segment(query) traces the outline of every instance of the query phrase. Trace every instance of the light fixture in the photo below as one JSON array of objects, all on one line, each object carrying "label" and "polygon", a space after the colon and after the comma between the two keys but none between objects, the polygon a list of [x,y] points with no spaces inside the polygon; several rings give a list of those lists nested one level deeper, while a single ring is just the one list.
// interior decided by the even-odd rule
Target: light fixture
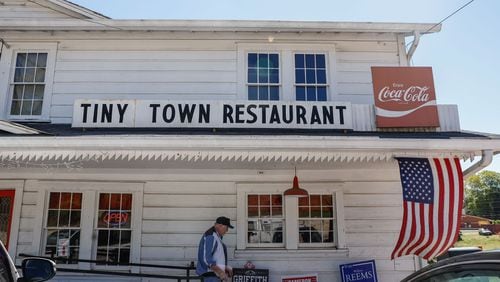
[{"label": "light fixture", "polygon": [[299,187],[298,178],[296,172],[296,166],[295,168],[295,175],[293,180],[293,184],[292,188],[287,189],[284,193],[284,196],[297,197],[308,197],[308,193],[306,190]]}]

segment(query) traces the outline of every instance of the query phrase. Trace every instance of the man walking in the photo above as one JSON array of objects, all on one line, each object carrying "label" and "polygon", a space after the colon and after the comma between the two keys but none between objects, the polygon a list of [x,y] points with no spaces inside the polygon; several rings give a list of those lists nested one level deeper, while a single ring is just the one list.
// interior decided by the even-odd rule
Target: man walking
[{"label": "man walking", "polygon": [[232,276],[232,268],[227,263],[227,249],[222,240],[223,236],[227,233],[229,228],[234,228],[230,223],[230,219],[226,217],[222,216],[217,218],[215,224],[204,233],[200,241],[198,251],[198,261],[196,271],[198,275],[205,277],[204,282],[210,282],[229,281]]}]

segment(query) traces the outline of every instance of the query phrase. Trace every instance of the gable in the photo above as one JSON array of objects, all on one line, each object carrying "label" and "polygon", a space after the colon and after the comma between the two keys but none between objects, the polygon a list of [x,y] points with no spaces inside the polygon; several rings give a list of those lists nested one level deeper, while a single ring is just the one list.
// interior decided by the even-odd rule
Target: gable
[{"label": "gable", "polygon": [[108,17],[88,9],[64,0],[0,0],[0,19],[29,19],[33,18],[44,19],[69,19],[73,18],[82,19],[103,19]]}]

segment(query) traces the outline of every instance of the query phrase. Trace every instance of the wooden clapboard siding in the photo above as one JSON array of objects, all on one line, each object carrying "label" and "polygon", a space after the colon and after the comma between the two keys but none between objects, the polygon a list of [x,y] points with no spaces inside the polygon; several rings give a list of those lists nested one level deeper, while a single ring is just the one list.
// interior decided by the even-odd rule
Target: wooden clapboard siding
[{"label": "wooden clapboard siding", "polygon": [[60,18],[71,18],[70,16],[44,7],[32,2],[26,1],[17,0],[17,1],[10,0],[4,5],[0,5],[0,18],[9,19],[28,19],[37,18],[41,19]]}]

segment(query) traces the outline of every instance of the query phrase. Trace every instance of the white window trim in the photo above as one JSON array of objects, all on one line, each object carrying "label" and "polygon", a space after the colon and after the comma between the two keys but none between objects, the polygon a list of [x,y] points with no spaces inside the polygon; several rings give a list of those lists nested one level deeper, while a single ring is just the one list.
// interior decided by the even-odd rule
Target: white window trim
[{"label": "white window trim", "polygon": [[285,229],[285,234],[283,234],[285,245],[285,249],[266,248],[264,247],[260,249],[247,246],[247,207],[246,198],[247,194],[256,193],[256,194],[263,193],[267,194],[282,193],[289,188],[290,183],[243,183],[237,184],[237,247],[236,254],[243,258],[247,251],[251,258],[256,254],[260,254],[264,255],[270,252],[278,256],[296,253],[307,256],[312,255],[317,252],[322,252],[327,254],[339,252],[344,254],[346,245],[345,240],[344,207],[343,192],[340,183],[312,183],[302,182],[301,185],[312,194],[332,194],[335,198],[336,227],[335,242],[336,247],[329,249],[312,247],[308,249],[300,249],[298,245],[299,243],[298,232],[289,232],[289,230],[298,230],[298,199],[293,197],[284,197]]},{"label": "white window trim", "polygon": [[[58,43],[13,43],[9,42],[10,48],[4,48],[2,54],[0,65],[0,74],[2,74],[0,81],[0,114],[0,118],[16,121],[38,121],[42,122],[50,120],[50,112],[53,89],[53,85]],[[22,53],[23,52],[47,52],[47,61],[45,81],[45,88],[43,100],[42,113],[40,116],[10,116],[10,110],[12,99],[12,84],[15,71],[15,65],[18,53]]]},{"label": "white window trim", "polygon": [[[142,206],[144,185],[142,183],[98,182],[74,182],[30,181],[26,185],[28,190],[38,191],[38,198],[42,200],[37,201],[35,223],[33,229],[33,237],[32,254],[44,255],[45,225],[49,195],[50,192],[78,192],[83,193],[82,202],[80,245],[80,250],[79,259],[95,260],[96,244],[97,236],[95,227],[97,202],[99,192],[110,193],[133,193],[131,228],[132,230],[131,240],[130,263],[139,263],[141,255]],[[105,269],[120,270],[118,269],[130,270],[135,273],[139,272],[139,267],[93,265],[81,262],[75,265],[64,265],[68,268],[87,269]]]},{"label": "white window trim", "polygon": [[257,43],[237,42],[237,100],[248,101],[247,86],[247,53],[278,53],[280,57],[280,101],[296,101],[295,96],[295,74],[294,53],[318,53],[326,55],[327,87],[327,101],[333,101],[337,95],[337,88],[338,80],[335,45],[322,43],[312,44],[276,43]]}]

